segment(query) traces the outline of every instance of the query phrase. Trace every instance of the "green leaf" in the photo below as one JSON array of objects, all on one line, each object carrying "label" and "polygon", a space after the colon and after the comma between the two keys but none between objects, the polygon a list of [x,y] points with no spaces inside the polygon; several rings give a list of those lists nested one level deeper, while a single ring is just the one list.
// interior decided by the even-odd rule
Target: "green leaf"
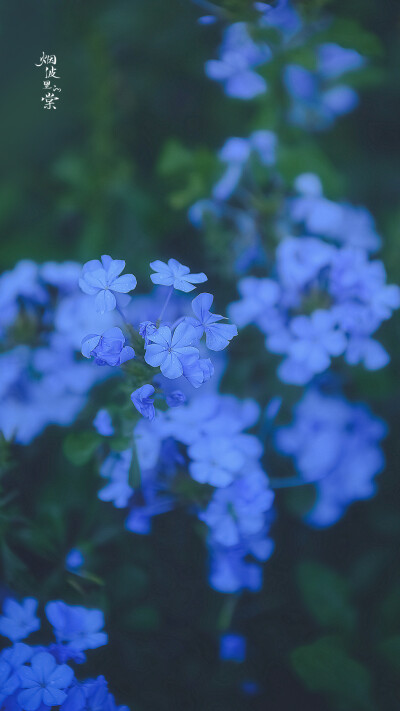
[{"label": "green leaf", "polygon": [[300,647],[293,651],[291,655],[291,660],[294,671],[308,689],[313,692],[318,692],[326,694],[330,700],[341,708],[351,711],[371,711],[374,707],[371,696],[371,685],[369,671],[357,661],[351,658],[334,638],[324,637],[311,644]]},{"label": "green leaf", "polygon": [[63,450],[66,457],[71,463],[77,466],[81,466],[87,463],[92,457],[101,440],[101,439],[97,433],[93,431],[85,431],[70,433],[65,439],[63,445]]},{"label": "green leaf", "polygon": [[350,601],[349,588],[346,580],[335,571],[324,565],[312,562],[302,562],[297,569],[297,579],[304,603],[312,617],[322,626],[335,631],[348,632],[354,628],[356,617],[355,611]]}]

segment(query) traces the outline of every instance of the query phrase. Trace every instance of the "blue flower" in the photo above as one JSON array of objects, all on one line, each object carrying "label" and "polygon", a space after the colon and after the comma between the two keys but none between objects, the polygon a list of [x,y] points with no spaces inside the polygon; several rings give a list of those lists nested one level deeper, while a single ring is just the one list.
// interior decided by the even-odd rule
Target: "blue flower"
[{"label": "blue flower", "polygon": [[42,703],[49,707],[58,706],[66,699],[65,689],[71,684],[74,675],[72,669],[66,665],[58,665],[52,655],[46,652],[41,652],[32,658],[31,666],[23,666],[19,671],[22,690],[18,695],[18,701],[24,711],[35,711],[40,707]]},{"label": "blue flower", "polygon": [[262,450],[261,444],[254,436],[241,434],[236,436],[234,440],[230,437],[222,434],[198,438],[189,448],[188,453],[191,460],[189,470],[192,478],[201,483],[208,483],[217,487],[226,487],[235,479],[246,464],[249,457],[260,457]]},{"label": "blue flower", "polygon": [[3,650],[0,661],[0,703],[6,698],[14,694],[20,685],[19,671],[22,665],[29,661],[33,653],[33,649],[29,646],[23,643],[16,643],[13,647]]},{"label": "blue flower", "polygon": [[214,373],[214,367],[210,359],[201,359],[196,356],[192,356],[182,359],[183,375],[193,387],[197,388],[210,380]]},{"label": "blue flower", "polygon": [[208,280],[204,273],[191,274],[189,268],[183,265],[171,257],[167,264],[159,260],[150,263],[150,267],[156,272],[150,276],[153,283],[168,286],[172,286],[176,289],[185,292],[190,292],[195,288],[194,284],[201,283]]},{"label": "blue flower", "polygon": [[72,548],[67,555],[65,561],[65,565],[66,569],[73,572],[78,571],[81,569],[85,561],[84,557],[81,551],[76,548]]},{"label": "blue flower", "polygon": [[150,321],[145,321],[139,324],[139,333],[145,341],[146,348],[149,342],[149,338],[157,329],[156,324]]},{"label": "blue flower", "polygon": [[226,633],[220,636],[220,648],[219,653],[220,659],[227,661],[233,661],[239,663],[244,662],[246,657],[246,639],[242,635],[231,633]]},{"label": "blue flower", "polygon": [[94,649],[103,645],[107,644],[108,637],[106,633],[101,631],[104,625],[104,618],[103,613],[99,610],[93,609],[89,609],[79,606],[70,606],[61,601],[53,601],[46,604],[46,615],[53,628],[58,643],[66,643],[68,647],[79,651],[83,651],[87,649]]},{"label": "blue flower", "polygon": [[139,388],[134,391],[131,395],[131,399],[135,407],[141,415],[146,418],[150,420],[150,421],[154,419],[155,415],[154,399],[151,398],[155,391],[155,388],[150,384],[146,384]]},{"label": "blue flower", "polygon": [[317,48],[318,68],[320,75],[328,79],[335,79],[347,72],[359,69],[365,65],[365,58],[355,50],[344,48],[335,43],[324,43]]},{"label": "blue flower", "polygon": [[121,329],[117,327],[113,327],[104,332],[102,335],[90,334],[83,339],[81,351],[85,358],[94,357],[96,364],[101,365],[118,366],[136,356],[133,348],[129,346],[125,346],[125,338]]},{"label": "blue flower", "polygon": [[374,477],[384,466],[384,456],[378,444],[386,433],[386,425],[379,419],[374,417],[365,405],[353,404],[340,397],[328,397],[311,388],[296,407],[294,421],[290,426],[280,428],[277,432],[276,439],[277,450],[293,458],[300,476],[306,482],[315,483],[317,488],[317,501],[306,517],[307,522],[318,528],[331,525],[341,518],[351,502],[372,497],[375,491]]},{"label": "blue flower", "polygon": [[101,313],[108,311],[112,311],[117,305],[117,300],[115,294],[126,294],[136,288],[137,280],[133,274],[120,275],[125,267],[125,260],[114,260],[108,255],[103,255],[100,260],[91,260],[84,265],[79,283],[81,289],[85,293],[96,297],[95,302],[96,310]]},{"label": "blue flower", "polygon": [[38,604],[36,600],[32,598],[25,598],[20,604],[11,598],[7,598],[3,605],[3,614],[0,618],[0,633],[15,642],[24,639],[33,632],[40,628],[40,621],[36,616],[36,612]]},{"label": "blue flower", "polygon": [[101,476],[109,479],[109,483],[97,494],[102,501],[113,501],[116,508],[122,508],[126,507],[133,493],[133,489],[129,486],[129,472],[132,460],[132,450],[129,449],[117,454],[113,453],[109,455],[102,465],[100,472]]},{"label": "blue flower", "polygon": [[196,341],[196,333],[194,327],[187,323],[183,322],[176,327],[173,335],[169,326],[162,326],[148,338],[152,343],[146,348],[145,357],[145,362],[154,367],[160,366],[162,374],[169,379],[174,379],[183,375],[183,368],[182,361],[189,356],[198,357],[199,351],[190,344]]},{"label": "blue flower", "polygon": [[112,436],[115,431],[113,426],[111,417],[109,413],[106,409],[102,409],[97,412],[95,419],[93,421],[93,425],[98,433],[103,436]]},{"label": "blue flower", "polygon": [[259,591],[262,586],[262,571],[259,565],[244,560],[243,553],[240,549],[220,547],[212,549],[211,553],[210,568],[210,585],[216,590],[223,593],[235,593],[245,589],[255,592]]},{"label": "blue flower", "polygon": [[265,526],[266,519],[265,514],[270,511],[274,500],[274,494],[269,487],[267,476],[258,468],[246,470],[246,474],[233,481],[230,486],[216,490],[206,510],[200,514],[199,518],[205,522],[211,529],[213,541],[224,546],[235,546],[252,536],[261,532]]},{"label": "blue flower", "polygon": [[62,706],[61,711],[128,711],[127,707],[116,707],[113,697],[108,691],[107,683],[103,676],[99,676],[96,680],[89,680],[81,684],[76,684],[69,689],[67,697]]},{"label": "blue flower", "polygon": [[247,100],[265,92],[267,88],[267,84],[263,77],[253,71],[252,68],[265,63],[271,59],[271,51],[266,44],[256,44],[249,35],[246,23],[238,22],[229,26],[225,32],[223,43],[220,50],[220,59],[206,62],[205,70],[208,77],[224,83],[225,93],[229,96]]},{"label": "blue flower", "polygon": [[176,407],[180,406],[186,402],[186,397],[182,391],[178,390],[174,390],[166,394],[166,402],[169,407]]},{"label": "blue flower", "polygon": [[228,346],[231,339],[238,334],[236,326],[229,324],[222,324],[217,323],[225,318],[220,315],[212,314],[209,310],[213,301],[213,295],[206,293],[198,295],[192,302],[192,308],[196,318],[190,318],[186,320],[196,328],[196,335],[199,340],[205,332],[206,336],[206,345],[211,350],[218,351],[222,350]]}]

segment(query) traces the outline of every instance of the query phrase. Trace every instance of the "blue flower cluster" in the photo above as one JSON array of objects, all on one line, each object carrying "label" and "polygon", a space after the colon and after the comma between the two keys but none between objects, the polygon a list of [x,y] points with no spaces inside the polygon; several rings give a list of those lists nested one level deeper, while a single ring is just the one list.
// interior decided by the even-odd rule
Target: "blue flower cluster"
[{"label": "blue flower cluster", "polygon": [[[290,97],[290,107],[287,117],[290,122],[303,128],[314,130],[323,130],[329,128],[337,117],[352,111],[358,105],[358,96],[355,90],[346,84],[336,82],[345,74],[359,70],[366,65],[366,59],[354,49],[344,47],[334,42],[327,42],[315,45],[313,53],[313,69],[291,61],[286,62],[285,52],[302,45],[309,37],[310,25],[307,34],[303,32],[304,26],[300,15],[288,0],[279,0],[273,5],[261,2],[253,3],[258,15],[253,23],[236,22],[225,29],[219,59],[206,61],[205,70],[207,77],[222,83],[227,96],[246,100],[250,100],[265,93],[268,87],[267,81],[254,69],[269,62],[274,54],[282,54],[285,62],[281,81]],[[267,31],[268,44],[258,36]],[[312,28],[312,34],[317,34],[319,27]],[[257,42],[252,38],[252,34],[257,34]]]},{"label": "blue flower cluster", "polygon": [[83,681],[77,679],[70,662],[79,664],[85,661],[85,650],[95,649],[108,643],[107,634],[103,631],[104,621],[103,613],[99,610],[86,609],[80,606],[71,606],[61,601],[52,601],[47,604],[45,610],[47,619],[52,627],[56,641],[46,646],[40,645],[29,645],[23,642],[29,635],[38,631],[41,625],[40,620],[36,615],[38,604],[35,599],[27,598],[20,603],[9,597],[3,604],[3,613],[0,617],[0,634],[9,638],[14,645],[3,650],[0,655],[0,706],[5,711],[48,711],[55,709],[66,711],[129,711],[126,706],[116,706],[113,695],[109,693],[107,683],[103,676]]},{"label": "blue flower cluster", "polygon": [[248,26],[241,21],[228,26],[225,31],[223,41],[220,50],[220,56],[218,60],[209,60],[206,64],[205,70],[208,77],[223,83],[225,92],[228,96],[241,99],[247,100],[265,92],[267,88],[267,84],[264,78],[254,71],[255,67],[265,64],[272,56],[270,48],[264,43],[255,42],[250,35]]},{"label": "blue flower cluster", "polygon": [[288,64],[285,68],[283,78],[285,86],[291,98],[292,102],[289,114],[289,119],[293,124],[312,129],[321,130],[329,128],[337,117],[352,111],[358,104],[358,96],[354,89],[345,84],[337,84],[336,80],[346,73],[358,70],[365,65],[365,58],[355,50],[344,48],[334,43],[326,43],[316,46],[316,69],[311,71],[298,64]]},{"label": "blue flower cluster", "polygon": [[373,336],[383,321],[391,317],[392,311],[400,306],[400,288],[394,285],[387,285],[384,264],[369,255],[381,245],[373,219],[365,208],[330,200],[324,196],[320,179],[315,174],[301,174],[295,181],[294,188],[282,197],[271,228],[280,239],[275,252],[271,250],[260,228],[261,218],[242,195],[256,178],[255,168],[260,165],[275,184],[283,182],[275,164],[277,145],[275,133],[260,130],[255,132],[247,139],[229,138],[220,153],[220,159],[228,168],[214,187],[212,199],[199,201],[189,210],[189,219],[198,227],[205,226],[210,215],[219,222],[230,221],[239,235],[236,244],[240,271],[246,271],[255,264],[266,271],[266,277],[244,277],[238,284],[241,300],[230,305],[229,314],[240,328],[254,322],[266,336],[266,348],[271,352],[284,355],[285,359],[278,369],[278,376],[284,382],[303,385],[328,368],[333,357],[342,356],[349,365],[362,364],[368,370],[380,369],[389,362],[389,354]]},{"label": "blue flower cluster", "polygon": [[296,407],[294,413],[294,421],[292,425],[278,429],[276,433],[276,445],[278,451],[292,457],[300,477],[307,483],[316,483],[316,502],[306,517],[306,521],[312,526],[320,528],[331,525],[341,518],[350,504],[355,501],[370,498],[375,492],[374,477],[384,468],[384,456],[378,442],[386,435],[386,425],[378,418],[374,417],[366,406],[361,404],[352,404],[340,396],[328,396],[311,387]]},{"label": "blue flower cluster", "polygon": [[[254,322],[266,336],[266,348],[271,352],[286,355],[285,359],[278,369],[278,375],[282,381],[302,385],[329,367],[332,357],[343,355],[349,365],[362,363],[367,370],[377,370],[388,364],[389,356],[381,344],[372,337],[383,321],[391,317],[392,311],[400,306],[400,290],[398,286],[386,284],[386,273],[382,261],[370,259],[369,252],[377,247],[379,242],[371,216],[365,209],[330,201],[322,196],[322,188],[316,175],[302,175],[295,181],[302,194],[287,200],[282,239],[276,251],[276,261],[270,278],[245,277],[238,284],[241,300],[231,305],[230,314],[240,328]],[[293,233],[285,236],[288,229]]]},{"label": "blue flower cluster", "polygon": [[89,297],[80,293],[77,284],[81,268],[79,264],[68,262],[61,264],[49,262],[40,266],[31,261],[23,260],[12,270],[4,273],[0,278],[0,396],[2,403],[0,414],[0,431],[7,440],[12,440],[20,444],[29,444],[48,424],[68,425],[72,423],[87,401],[87,394],[92,386],[107,374],[84,362],[78,356],[82,336],[99,321]]},{"label": "blue flower cluster", "polygon": [[[141,321],[135,328],[124,314],[119,292],[126,298],[126,293],[136,287],[136,278],[131,274],[120,276],[125,264],[122,260],[114,260],[106,254],[101,261],[93,260],[84,265],[79,283],[83,291],[94,296],[96,309],[103,314],[117,309],[127,334],[116,326],[100,334],[87,334],[82,341],[81,350],[84,358],[93,358],[98,365],[120,366],[128,361],[135,359],[147,370],[149,379],[155,377],[151,368],[156,368],[168,381],[182,377],[197,389],[209,380],[214,369],[210,358],[200,358],[201,339],[204,335],[206,347],[212,351],[220,351],[226,348],[233,337],[237,335],[237,326],[223,323],[224,317],[210,312],[214,296],[208,293],[200,294],[192,300],[192,316],[181,316],[173,322],[163,320],[174,290],[186,293],[192,291],[196,285],[207,280],[205,273],[191,274],[189,268],[172,258],[167,263],[157,260],[151,263],[152,270],[151,279],[154,283],[168,288],[164,304],[159,315],[152,320]],[[154,399],[155,389],[151,383],[145,383],[132,392],[131,399],[137,411],[144,417],[150,420],[154,419],[155,413]],[[170,407],[176,407],[185,402],[185,395],[179,390],[158,393]],[[132,346],[124,344],[133,332],[142,342],[143,355],[137,354]],[[111,426],[108,421],[96,425],[101,433],[105,432]]]}]

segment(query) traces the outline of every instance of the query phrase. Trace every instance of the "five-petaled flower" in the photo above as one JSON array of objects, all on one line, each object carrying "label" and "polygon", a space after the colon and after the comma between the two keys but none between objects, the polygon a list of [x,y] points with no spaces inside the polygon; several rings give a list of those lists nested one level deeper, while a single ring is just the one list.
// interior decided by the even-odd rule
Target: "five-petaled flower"
[{"label": "five-petaled flower", "polygon": [[19,672],[22,690],[18,695],[18,702],[24,711],[35,711],[43,704],[49,707],[58,706],[63,703],[67,696],[64,690],[69,687],[73,679],[73,670],[65,664],[57,665],[56,661],[53,656],[47,652],[40,652],[32,658],[31,666],[22,666]]},{"label": "five-petaled flower", "polygon": [[159,260],[150,263],[150,267],[156,272],[150,276],[153,283],[168,286],[172,286],[179,291],[190,292],[196,287],[193,285],[207,281],[206,275],[202,273],[191,274],[189,268],[183,265],[171,257],[167,264]]},{"label": "five-petaled flower", "polygon": [[196,336],[200,339],[205,331],[206,337],[206,345],[211,350],[218,351],[222,350],[229,345],[229,341],[238,333],[237,329],[235,325],[217,323],[225,318],[221,315],[213,314],[209,310],[213,302],[213,298],[212,294],[206,293],[198,295],[192,302],[192,308],[196,318],[190,318],[186,320],[196,328]]},{"label": "five-petaled flower", "polygon": [[199,357],[199,351],[191,344],[197,340],[195,330],[192,325],[183,322],[176,327],[173,335],[169,326],[162,326],[148,338],[151,342],[147,347],[145,354],[145,361],[150,365],[154,367],[160,366],[161,371],[164,376],[170,379],[174,379],[183,375],[183,363],[188,356]]},{"label": "five-petaled flower", "polygon": [[101,260],[91,260],[84,265],[79,283],[81,289],[85,293],[96,297],[95,302],[97,311],[101,313],[108,311],[112,311],[118,305],[122,306],[126,304],[120,297],[121,294],[126,294],[136,288],[137,280],[133,274],[127,274],[120,276],[125,266],[125,260],[114,260],[108,255],[102,255]]}]

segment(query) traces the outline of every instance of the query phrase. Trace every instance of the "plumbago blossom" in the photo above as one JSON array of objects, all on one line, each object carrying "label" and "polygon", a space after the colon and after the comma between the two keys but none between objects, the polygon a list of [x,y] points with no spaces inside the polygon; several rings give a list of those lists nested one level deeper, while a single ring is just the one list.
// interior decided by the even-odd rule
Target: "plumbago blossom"
[{"label": "plumbago blossom", "polygon": [[295,185],[299,193],[283,205],[283,234],[275,255],[276,262],[270,276],[264,278],[246,277],[237,284],[242,299],[230,306],[230,314],[241,327],[254,322],[266,336],[266,348],[273,353],[282,354],[286,357],[278,369],[278,375],[282,381],[297,384],[307,384],[315,375],[327,370],[333,357],[342,356],[349,365],[361,364],[368,370],[379,370],[389,362],[389,356],[384,348],[373,336],[383,321],[388,320],[400,304],[400,288],[395,285],[387,285],[385,268],[381,261],[370,259],[369,252],[377,248],[379,241],[372,218],[366,209],[331,201],[323,197],[321,184],[316,176],[305,175],[298,178]]},{"label": "plumbago blossom", "polygon": [[320,528],[331,525],[341,518],[350,504],[355,501],[372,497],[376,489],[374,478],[384,467],[384,455],[379,446],[380,441],[385,435],[388,429],[381,419],[374,417],[366,405],[350,403],[341,396],[326,395],[316,389],[310,388],[295,408],[293,424],[276,429],[276,445],[279,452],[292,457],[299,475],[306,483],[316,483],[316,502],[305,518],[306,522],[315,527]]},{"label": "plumbago blossom", "polygon": [[28,598],[20,602],[8,597],[3,604],[3,613],[0,617],[0,634],[10,639],[14,646],[4,648],[0,655],[0,704],[3,711],[45,711],[57,708],[63,711],[84,711],[88,709],[101,709],[105,711],[128,711],[127,706],[117,706],[104,677],[100,676],[95,679],[78,680],[73,665],[82,664],[86,659],[85,652],[89,649],[95,649],[107,644],[108,640],[107,634],[103,631],[104,617],[102,611],[68,605],[62,601],[50,601],[44,609],[48,623],[52,626],[55,642],[45,645],[36,642],[32,645],[22,641],[40,629],[41,621],[36,615],[38,604],[36,600]]},{"label": "plumbago blossom", "polygon": [[[168,263],[152,262],[152,281],[168,288],[164,305],[159,305],[153,297],[147,297],[147,305],[142,301],[124,314],[126,337],[135,339],[135,350],[122,366],[128,380],[131,367],[140,362],[142,380],[153,380],[137,387],[130,395],[135,410],[129,422],[117,412],[113,420],[108,409],[96,417],[96,429],[109,439],[109,452],[99,470],[106,483],[99,493],[100,499],[126,510],[126,528],[136,534],[150,533],[153,518],[185,503],[206,526],[210,558],[210,584],[220,592],[236,592],[246,588],[256,590],[261,587],[262,575],[260,564],[272,554],[273,546],[269,533],[272,521],[273,494],[261,465],[263,449],[260,439],[245,431],[256,424],[260,411],[254,400],[240,401],[234,397],[218,395],[210,381],[204,394],[199,390],[212,376],[214,367],[210,359],[201,357],[205,348],[219,355],[237,334],[236,326],[224,322],[224,316],[212,313],[213,295],[204,292],[191,300],[192,315],[178,317],[171,298],[174,290],[187,292],[206,279],[205,274],[191,274],[188,268],[171,259]],[[99,338],[110,338],[104,335],[84,337],[82,344],[82,355],[94,358],[101,365],[105,357],[103,344],[99,353]],[[118,360],[126,342],[117,334],[112,334],[118,339],[118,349],[110,346],[111,358],[108,365],[122,365]],[[113,449],[114,441],[110,432],[127,440],[127,449]],[[136,323],[144,312],[147,320]],[[205,489],[200,497],[199,486]],[[143,416],[138,421],[135,412]]]},{"label": "plumbago blossom", "polygon": [[[389,355],[374,334],[400,305],[400,288],[386,283],[385,264],[372,256],[382,244],[372,216],[366,208],[326,198],[319,176],[304,172],[289,186],[280,169],[279,137],[259,120],[252,125],[258,128],[247,137],[229,137],[217,155],[221,172],[209,195],[191,206],[187,215],[193,225],[214,235],[219,230],[230,235],[234,270],[242,277],[238,284],[240,299],[229,306],[228,313],[240,330],[255,324],[264,336],[267,351],[284,356],[276,371],[281,382],[306,386],[305,394],[294,410],[293,424],[274,429],[274,420],[283,401],[280,396],[273,398],[264,413],[262,431],[267,427],[277,452],[292,457],[298,475],[271,482],[276,489],[305,484],[315,487],[315,503],[305,515],[305,522],[317,528],[328,527],[344,516],[351,503],[371,497],[375,491],[375,477],[385,465],[380,443],[386,432],[386,425],[363,404],[349,402],[342,394],[340,377],[321,376],[339,356],[349,366],[359,364],[371,371],[387,366]],[[257,14],[253,23],[241,24],[240,36],[269,41],[280,61],[279,71],[270,73],[280,85],[274,96],[283,98],[281,107],[274,106],[277,132],[282,118],[307,131],[330,129],[336,118],[351,111],[358,105],[358,94],[341,78],[363,68],[368,60],[357,51],[333,41],[318,42],[318,26],[307,25],[288,0],[279,0],[275,4],[256,2],[253,6]],[[220,482],[200,518],[208,525],[211,556],[211,584],[230,593],[244,587],[256,590],[260,584],[260,571],[254,561],[269,558],[273,545],[267,533],[273,518],[272,493],[257,462],[248,451],[246,477],[237,476],[236,467],[240,467],[240,455],[230,458],[239,436],[229,448],[222,433],[205,447],[189,442],[188,457],[197,457],[188,470],[199,481]],[[236,24],[225,29],[219,63],[207,62],[206,75],[223,83],[226,95],[235,96],[229,81],[233,75],[240,87],[243,70],[251,73],[248,92],[240,92],[240,98],[250,100],[265,93],[265,87],[255,69],[268,61],[273,62],[273,54],[252,64],[245,44],[239,61],[229,38],[240,35]],[[231,633],[221,641],[221,658],[244,660],[244,641]],[[292,50],[300,47],[307,39],[308,67],[293,62]],[[228,57],[230,49],[234,58],[228,71]],[[329,393],[324,393],[323,384],[330,383]]]},{"label": "plumbago blossom", "polygon": [[[289,122],[310,130],[325,130],[332,126],[336,118],[352,111],[358,104],[358,95],[352,87],[339,81],[344,74],[358,71],[366,65],[366,58],[352,48],[343,47],[335,42],[316,43],[313,49],[313,69],[290,61],[290,50],[304,43],[306,36],[309,42],[310,26],[304,34],[304,24],[298,12],[288,0],[280,0],[273,4],[259,2],[253,3],[256,15],[252,23],[239,22],[228,25],[224,32],[218,60],[206,61],[205,73],[211,79],[221,82],[227,96],[244,100],[250,100],[267,92],[267,82],[255,69],[271,61],[274,55],[282,57],[285,64],[280,79],[289,96],[289,108],[285,115]],[[317,24],[310,34],[318,34]],[[269,43],[262,40],[264,31]]]},{"label": "plumbago blossom", "polygon": [[[188,217],[198,228],[206,228],[210,215],[216,223],[231,223],[238,234],[236,241],[240,271],[247,271],[254,265],[265,270],[265,276],[246,276],[238,282],[240,300],[230,305],[229,314],[240,329],[254,323],[264,334],[267,351],[285,356],[278,369],[278,376],[283,382],[304,385],[329,367],[333,358],[342,356],[349,365],[360,364],[368,370],[379,370],[389,362],[389,354],[374,336],[380,326],[400,305],[400,290],[397,285],[387,285],[385,268],[382,262],[370,256],[381,244],[373,219],[366,208],[330,200],[324,196],[320,179],[315,174],[302,174],[296,178],[293,188],[284,195],[279,187],[279,208],[263,233],[261,216],[248,206],[242,192],[246,195],[261,168],[272,186],[283,184],[275,163],[276,137],[270,132],[258,131],[273,148],[269,163],[259,155],[253,156],[251,149],[254,134],[248,139],[229,138],[220,154],[231,159],[226,172],[214,187],[212,199],[200,201],[191,207]],[[226,179],[228,172],[238,166],[239,144],[242,157],[239,173],[235,173],[235,180]],[[280,239],[274,251],[267,241],[271,232]]]},{"label": "plumbago blossom", "polygon": [[316,67],[313,72],[297,64],[289,64],[285,67],[283,77],[284,84],[291,98],[291,106],[288,119],[294,124],[311,129],[322,130],[329,128],[333,123],[336,117],[349,113],[358,105],[358,96],[355,90],[348,85],[336,82],[343,74],[361,69],[366,63],[366,59],[355,50],[342,47],[335,43],[324,43],[316,47],[315,54]]},{"label": "plumbago blossom", "polygon": [[[0,411],[0,432],[6,439],[24,445],[28,444],[50,424],[65,426],[70,425],[87,402],[88,393],[93,385],[109,375],[110,369],[99,369],[82,359],[79,353],[82,336],[98,328],[100,318],[91,298],[80,291],[78,284],[81,266],[73,262],[57,263],[49,262],[39,265],[29,260],[23,260],[13,269],[0,275],[0,397],[2,404]],[[113,324],[109,316],[104,316],[100,320],[109,327]]]}]

